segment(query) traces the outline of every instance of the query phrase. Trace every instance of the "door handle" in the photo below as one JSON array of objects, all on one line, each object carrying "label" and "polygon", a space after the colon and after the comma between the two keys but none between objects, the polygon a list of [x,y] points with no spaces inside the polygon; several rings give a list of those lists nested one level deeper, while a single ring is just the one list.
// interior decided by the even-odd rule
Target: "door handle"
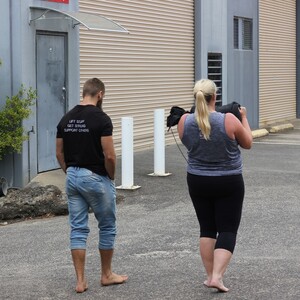
[{"label": "door handle", "polygon": [[66,92],[67,92],[65,87],[63,85],[62,90],[62,99],[64,103],[66,100]]}]

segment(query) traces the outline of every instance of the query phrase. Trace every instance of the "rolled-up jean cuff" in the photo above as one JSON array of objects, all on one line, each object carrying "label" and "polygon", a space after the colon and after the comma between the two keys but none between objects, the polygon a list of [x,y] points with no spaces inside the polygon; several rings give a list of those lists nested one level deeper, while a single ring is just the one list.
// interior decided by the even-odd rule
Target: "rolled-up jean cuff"
[{"label": "rolled-up jean cuff", "polygon": [[111,246],[107,245],[99,245],[99,250],[113,250],[114,248],[114,242]]},{"label": "rolled-up jean cuff", "polygon": [[99,240],[98,248],[103,250],[107,250],[114,249],[115,243],[115,241],[116,233],[110,233],[108,237],[101,237],[100,242]]},{"label": "rolled-up jean cuff", "polygon": [[71,243],[70,248],[70,250],[86,250],[86,245],[79,244],[75,243],[76,244]]}]

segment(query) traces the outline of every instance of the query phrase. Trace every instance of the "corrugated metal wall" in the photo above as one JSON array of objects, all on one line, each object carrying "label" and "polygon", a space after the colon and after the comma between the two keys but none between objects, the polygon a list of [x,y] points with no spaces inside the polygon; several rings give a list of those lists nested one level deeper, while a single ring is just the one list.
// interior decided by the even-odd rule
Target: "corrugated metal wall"
[{"label": "corrugated metal wall", "polygon": [[259,3],[259,123],[261,127],[267,124],[286,120],[296,118],[296,0],[260,0]]},{"label": "corrugated metal wall", "polygon": [[[105,16],[119,23],[130,31],[129,35],[117,33],[110,33],[80,29],[80,70],[81,86],[87,78],[98,77],[106,84],[106,95],[103,106],[105,111],[111,116],[114,124],[114,137],[116,149],[120,153],[121,133],[121,117],[133,116],[134,124],[134,149],[153,147],[153,116],[155,108],[164,108],[167,116],[172,105],[177,105],[186,108],[190,108],[193,102],[192,92],[194,83],[194,0],[167,0],[163,1],[155,0],[138,0],[124,1],[112,0],[108,1],[102,0],[79,0],[79,11],[88,12]],[[170,133],[166,135],[166,143],[174,143],[173,138]]]}]

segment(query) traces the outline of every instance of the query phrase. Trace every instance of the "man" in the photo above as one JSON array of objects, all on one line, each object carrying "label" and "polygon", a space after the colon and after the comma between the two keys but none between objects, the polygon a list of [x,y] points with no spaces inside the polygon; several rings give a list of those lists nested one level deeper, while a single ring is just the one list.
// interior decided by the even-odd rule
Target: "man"
[{"label": "man", "polygon": [[116,163],[116,158],[112,135],[113,128],[111,120],[102,110],[102,103],[105,92],[105,87],[102,81],[95,77],[86,81],[83,87],[83,100],[71,110],[62,118],[57,127],[56,150],[56,157],[62,169],[66,174],[66,191],[68,199],[69,221],[71,229],[70,238],[70,248],[77,279],[76,292],[81,293],[87,290],[88,286],[85,276],[86,243],[89,231],[88,222],[88,212],[91,207],[98,222],[99,234],[99,249],[101,260],[101,285],[121,284],[127,280],[127,276],[113,273],[111,267],[116,231],[116,195],[114,182]]}]

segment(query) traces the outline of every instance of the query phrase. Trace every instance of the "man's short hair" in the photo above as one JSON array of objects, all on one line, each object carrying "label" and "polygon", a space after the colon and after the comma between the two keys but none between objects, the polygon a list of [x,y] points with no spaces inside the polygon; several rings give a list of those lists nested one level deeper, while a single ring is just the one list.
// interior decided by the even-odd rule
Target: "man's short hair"
[{"label": "man's short hair", "polygon": [[84,83],[82,95],[83,99],[84,97],[89,95],[89,96],[93,97],[98,93],[101,91],[105,92],[105,86],[103,82],[99,79],[97,78],[93,78],[88,80]]}]

